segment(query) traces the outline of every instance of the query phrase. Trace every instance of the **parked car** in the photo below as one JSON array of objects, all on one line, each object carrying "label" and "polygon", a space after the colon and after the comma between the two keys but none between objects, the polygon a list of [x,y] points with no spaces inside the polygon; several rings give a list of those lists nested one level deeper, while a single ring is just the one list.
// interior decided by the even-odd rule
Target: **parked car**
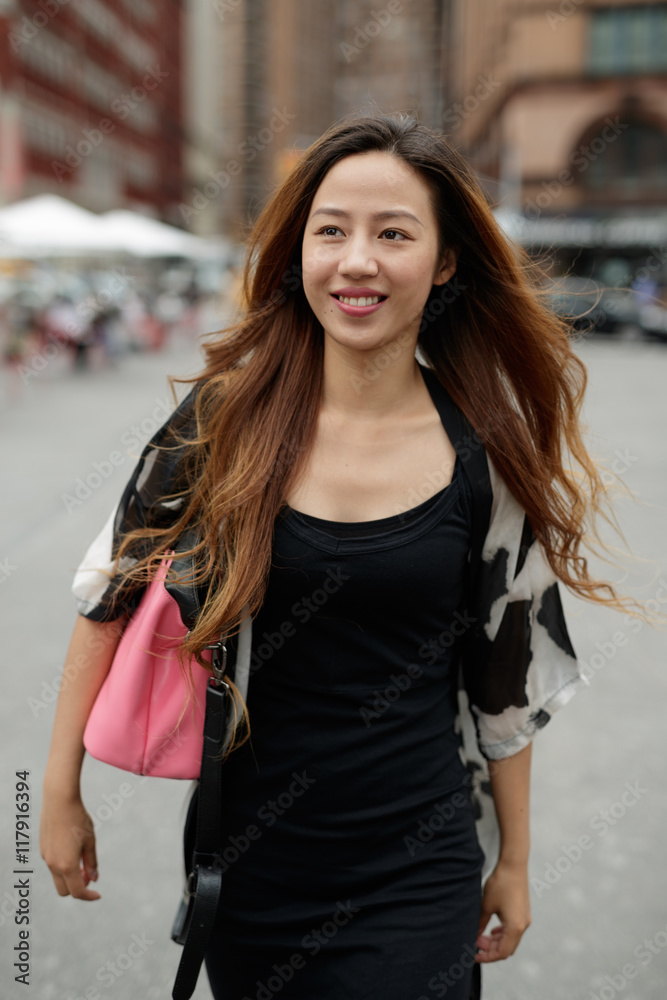
[{"label": "parked car", "polygon": [[640,316],[642,328],[648,339],[654,340],[667,341],[667,309],[660,305],[656,304],[650,304],[642,307],[640,311]]}]

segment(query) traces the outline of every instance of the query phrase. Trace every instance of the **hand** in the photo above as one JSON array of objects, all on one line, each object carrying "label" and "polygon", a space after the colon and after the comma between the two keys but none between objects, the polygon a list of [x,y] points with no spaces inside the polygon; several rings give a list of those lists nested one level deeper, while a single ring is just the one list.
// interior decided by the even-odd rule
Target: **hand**
[{"label": "hand", "polygon": [[57,892],[62,896],[71,895],[82,900],[95,900],[101,898],[99,893],[87,888],[89,882],[97,880],[98,875],[93,822],[78,796],[71,797],[45,791],[43,801],[40,824],[40,847],[41,855],[51,872]]},{"label": "hand", "polygon": [[[505,959],[514,953],[523,934],[530,924],[530,904],[527,865],[512,866],[499,862],[487,881],[484,888],[477,943],[479,951],[475,957],[476,961],[484,963]],[[493,929],[490,935],[482,934],[494,913],[501,920],[501,924]]]}]

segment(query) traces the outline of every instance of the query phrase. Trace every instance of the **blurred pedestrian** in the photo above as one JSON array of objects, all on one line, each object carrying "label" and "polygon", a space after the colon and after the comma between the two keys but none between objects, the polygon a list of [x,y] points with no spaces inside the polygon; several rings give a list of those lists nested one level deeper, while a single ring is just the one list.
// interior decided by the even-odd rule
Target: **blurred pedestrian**
[{"label": "blurred pedestrian", "polygon": [[[603,482],[582,441],[579,418],[586,371],[570,346],[567,326],[550,312],[528,275],[529,263],[503,236],[468,165],[443,137],[407,116],[376,116],[337,123],[304,154],[259,218],[250,242],[244,289],[245,311],[233,328],[206,346],[206,368],[183,403],[147,448],[113,516],[81,565],[74,584],[80,611],[67,662],[82,654],[92,665],[61,689],[44,789],[41,848],[60,894],[97,899],[95,837],[79,793],[83,729],[118,642],[114,621],[130,613],[164,553],[171,549],[192,560],[201,612],[187,617],[188,580],[174,578],[171,589],[191,627],[182,648],[197,656],[223,632],[237,658],[229,679],[241,709],[222,772],[224,812],[218,847],[223,886],[205,961],[215,1000],[280,993],[284,1000],[401,1000],[445,993],[452,1000],[478,995],[480,965],[511,956],[529,924],[529,780],[531,739],[582,682],[563,618],[557,583],[590,600],[622,606],[611,584],[591,578],[581,544],[605,501]],[[475,827],[497,823],[500,851],[482,850]],[[74,826],[89,830],[82,843],[71,836]]]},{"label": "blurred pedestrian", "polygon": [[73,368],[80,370],[87,370],[89,358],[89,350],[93,342],[93,338],[90,323],[75,306],[71,298],[67,295],[57,294],[47,307],[44,313],[45,336],[48,341],[64,344],[72,354]]}]

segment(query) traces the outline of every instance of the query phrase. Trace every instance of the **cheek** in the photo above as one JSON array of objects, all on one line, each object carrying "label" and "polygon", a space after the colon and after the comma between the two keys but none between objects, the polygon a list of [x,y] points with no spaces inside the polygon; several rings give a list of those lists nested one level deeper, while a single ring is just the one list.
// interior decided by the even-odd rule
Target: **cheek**
[{"label": "cheek", "polygon": [[302,265],[304,277],[307,275],[315,279],[322,274],[330,263],[331,253],[327,248],[316,242],[311,243],[305,239],[302,246]]},{"label": "cheek", "polygon": [[422,298],[425,300],[431,290],[435,267],[435,262],[430,254],[420,254],[412,256],[409,261],[402,262],[401,266],[392,271],[391,279],[396,288],[400,288],[404,297],[409,298],[410,300]]},{"label": "cheek", "polygon": [[323,285],[329,281],[332,269],[330,257],[325,248],[316,245],[312,246],[304,243],[302,254],[303,283],[304,293],[310,302],[315,295],[321,295]]}]

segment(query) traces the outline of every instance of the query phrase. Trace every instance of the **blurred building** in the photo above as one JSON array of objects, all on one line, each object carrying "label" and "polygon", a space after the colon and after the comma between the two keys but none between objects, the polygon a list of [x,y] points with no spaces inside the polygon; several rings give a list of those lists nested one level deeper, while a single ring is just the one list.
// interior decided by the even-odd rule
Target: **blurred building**
[{"label": "blurred building", "polygon": [[[175,223],[189,229],[198,235],[207,236],[219,234],[222,228],[220,189],[215,180],[224,160],[224,139],[226,115],[233,111],[233,106],[223,107],[225,100],[222,85],[222,58],[225,27],[211,0],[184,0],[183,15],[183,111],[184,133],[183,163],[185,186],[179,201],[179,210]],[[201,208],[195,190],[201,191],[201,200],[206,199],[205,209]],[[207,198],[203,192],[208,184],[213,197]]]},{"label": "blurred building", "polygon": [[417,110],[426,123],[438,125],[442,114],[441,51],[446,0],[316,0],[212,0],[222,24],[221,118],[224,122],[224,151],[221,168],[207,184],[191,189],[182,210],[186,224],[195,225],[198,211],[220,212],[223,228],[239,237],[272,190],[298,157],[329,125],[345,114],[372,106],[384,110]]},{"label": "blurred building", "polygon": [[489,195],[508,211],[520,212],[537,223],[539,238],[562,249],[565,258],[579,254],[583,268],[620,258],[642,259],[667,236],[667,3],[662,0],[514,0],[453,0],[449,5],[449,32],[444,84],[447,99],[442,126],[483,176]]},{"label": "blurred building", "polygon": [[442,67],[444,50],[447,44],[447,0],[409,0],[375,3],[364,0],[342,0],[337,4],[339,29],[338,49],[340,72],[336,83],[337,111],[342,116],[370,103],[384,111],[416,110],[424,123],[432,127],[439,127],[443,111]]},{"label": "blurred building", "polygon": [[4,202],[50,190],[95,211],[130,206],[178,224],[183,185],[182,0],[0,0],[0,196]]}]

